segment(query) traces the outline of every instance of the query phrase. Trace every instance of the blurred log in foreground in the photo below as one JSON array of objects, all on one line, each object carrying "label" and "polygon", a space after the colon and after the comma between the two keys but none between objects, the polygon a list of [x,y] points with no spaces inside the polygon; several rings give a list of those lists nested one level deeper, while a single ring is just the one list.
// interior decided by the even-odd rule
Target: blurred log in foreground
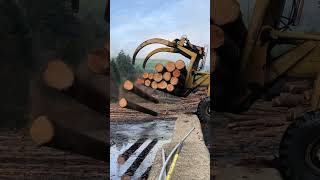
[{"label": "blurred log in foreground", "polygon": [[46,146],[82,155],[86,156],[102,161],[108,161],[108,148],[106,142],[90,137],[81,133],[70,128],[63,127],[63,125],[59,125],[53,121],[49,120],[46,116],[40,116],[35,119],[32,123],[30,130],[30,134],[32,139],[37,145],[42,146]]},{"label": "blurred log in foreground", "polygon": [[43,74],[43,79],[45,84],[50,87],[56,89],[73,98],[82,104],[104,115],[107,113],[107,100],[108,96],[107,93],[103,93],[95,90],[79,80],[75,78],[75,75],[71,68],[67,65],[61,60],[55,60],[49,62]]},{"label": "blurred log in foreground", "polygon": [[106,75],[109,74],[109,63],[107,59],[109,55],[108,54],[105,49],[100,49],[102,50],[96,50],[88,54],[88,66],[91,71],[98,74],[102,74]]}]

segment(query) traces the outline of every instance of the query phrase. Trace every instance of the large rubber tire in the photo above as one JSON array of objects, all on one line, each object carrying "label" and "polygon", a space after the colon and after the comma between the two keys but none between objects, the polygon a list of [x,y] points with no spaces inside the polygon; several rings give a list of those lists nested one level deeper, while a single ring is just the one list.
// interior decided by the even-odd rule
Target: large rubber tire
[{"label": "large rubber tire", "polygon": [[286,180],[320,180],[320,111],[307,112],[305,113],[301,117],[297,118],[288,128],[285,133],[280,144],[279,152],[281,165],[281,169],[283,176]]},{"label": "large rubber tire", "polygon": [[200,121],[200,122],[205,123],[209,122],[210,120],[210,97],[205,97],[207,98],[202,99],[198,105],[197,111],[196,113]]}]

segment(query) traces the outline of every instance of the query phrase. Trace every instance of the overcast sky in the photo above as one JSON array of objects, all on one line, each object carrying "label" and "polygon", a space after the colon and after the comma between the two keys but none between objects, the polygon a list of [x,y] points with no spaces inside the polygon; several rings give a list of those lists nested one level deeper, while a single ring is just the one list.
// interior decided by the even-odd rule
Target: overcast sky
[{"label": "overcast sky", "polygon": [[[111,56],[115,56],[120,50],[123,50],[131,56],[138,45],[144,41],[151,38],[162,38],[170,40],[186,35],[193,44],[201,46],[210,46],[210,0],[146,0],[111,0],[110,27]],[[139,58],[143,58],[150,52],[160,45],[150,45],[140,52],[137,57]],[[164,53],[160,53],[152,57],[155,58],[159,58],[176,60],[177,57],[172,54]],[[210,60],[208,55],[207,62]]]}]

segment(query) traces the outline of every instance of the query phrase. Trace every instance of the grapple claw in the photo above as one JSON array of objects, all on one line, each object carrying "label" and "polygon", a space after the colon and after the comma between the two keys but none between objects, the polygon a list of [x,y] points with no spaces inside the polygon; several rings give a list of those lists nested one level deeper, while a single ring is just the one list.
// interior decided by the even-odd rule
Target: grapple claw
[{"label": "grapple claw", "polygon": [[160,48],[156,49],[149,53],[144,60],[143,64],[143,68],[145,68],[147,62],[150,58],[152,56],[160,52],[167,52],[174,53],[178,53],[178,50],[175,48]]},{"label": "grapple claw", "polygon": [[176,42],[172,42],[164,39],[158,38],[152,38],[154,39],[150,39],[145,41],[138,46],[135,51],[133,55],[132,63],[135,64],[135,62],[136,56],[141,49],[146,46],[152,44],[161,44],[165,45],[169,47],[174,47],[175,43]]}]

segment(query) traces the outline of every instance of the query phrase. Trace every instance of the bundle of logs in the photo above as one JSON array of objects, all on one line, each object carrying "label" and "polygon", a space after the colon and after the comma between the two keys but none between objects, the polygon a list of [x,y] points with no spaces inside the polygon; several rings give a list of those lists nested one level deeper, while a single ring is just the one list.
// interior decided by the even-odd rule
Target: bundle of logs
[{"label": "bundle of logs", "polygon": [[[151,95],[142,90],[140,86],[144,86],[154,88],[152,89],[163,91],[172,94],[177,95],[185,89],[184,86],[187,74],[187,71],[185,63],[182,59],[175,62],[169,61],[165,66],[159,62],[155,66],[155,73],[151,73],[145,72],[142,76],[137,79],[135,83],[128,80],[124,81],[123,88],[127,91],[131,92],[145,99],[154,103],[159,103],[159,100],[155,98]],[[123,108],[133,109],[134,110],[155,116],[159,114],[152,110],[148,109],[128,100],[127,98],[121,97],[119,101],[119,106]]]},{"label": "bundle of logs", "polygon": [[137,80],[137,84],[139,84],[156,89],[167,92],[172,94],[177,95],[179,89],[184,89],[184,86],[187,74],[187,71],[185,63],[183,60],[179,60],[175,62],[168,62],[165,66],[160,63],[156,64],[155,67],[155,73],[149,73],[147,72],[143,73],[142,77],[138,78]]},{"label": "bundle of logs", "polygon": [[32,120],[30,130],[30,135],[35,145],[52,147],[61,150],[83,155],[89,157],[102,161],[107,161],[108,157],[107,153],[108,147],[103,137],[95,136],[90,135],[99,132],[107,133],[108,129],[106,122],[105,117],[108,112],[108,93],[105,84],[109,67],[107,49],[101,49],[89,53],[87,62],[77,66],[73,66],[69,64],[62,59],[55,59],[49,60],[44,68],[40,77],[35,79],[33,87],[35,92],[32,101],[33,107],[30,117]]}]

